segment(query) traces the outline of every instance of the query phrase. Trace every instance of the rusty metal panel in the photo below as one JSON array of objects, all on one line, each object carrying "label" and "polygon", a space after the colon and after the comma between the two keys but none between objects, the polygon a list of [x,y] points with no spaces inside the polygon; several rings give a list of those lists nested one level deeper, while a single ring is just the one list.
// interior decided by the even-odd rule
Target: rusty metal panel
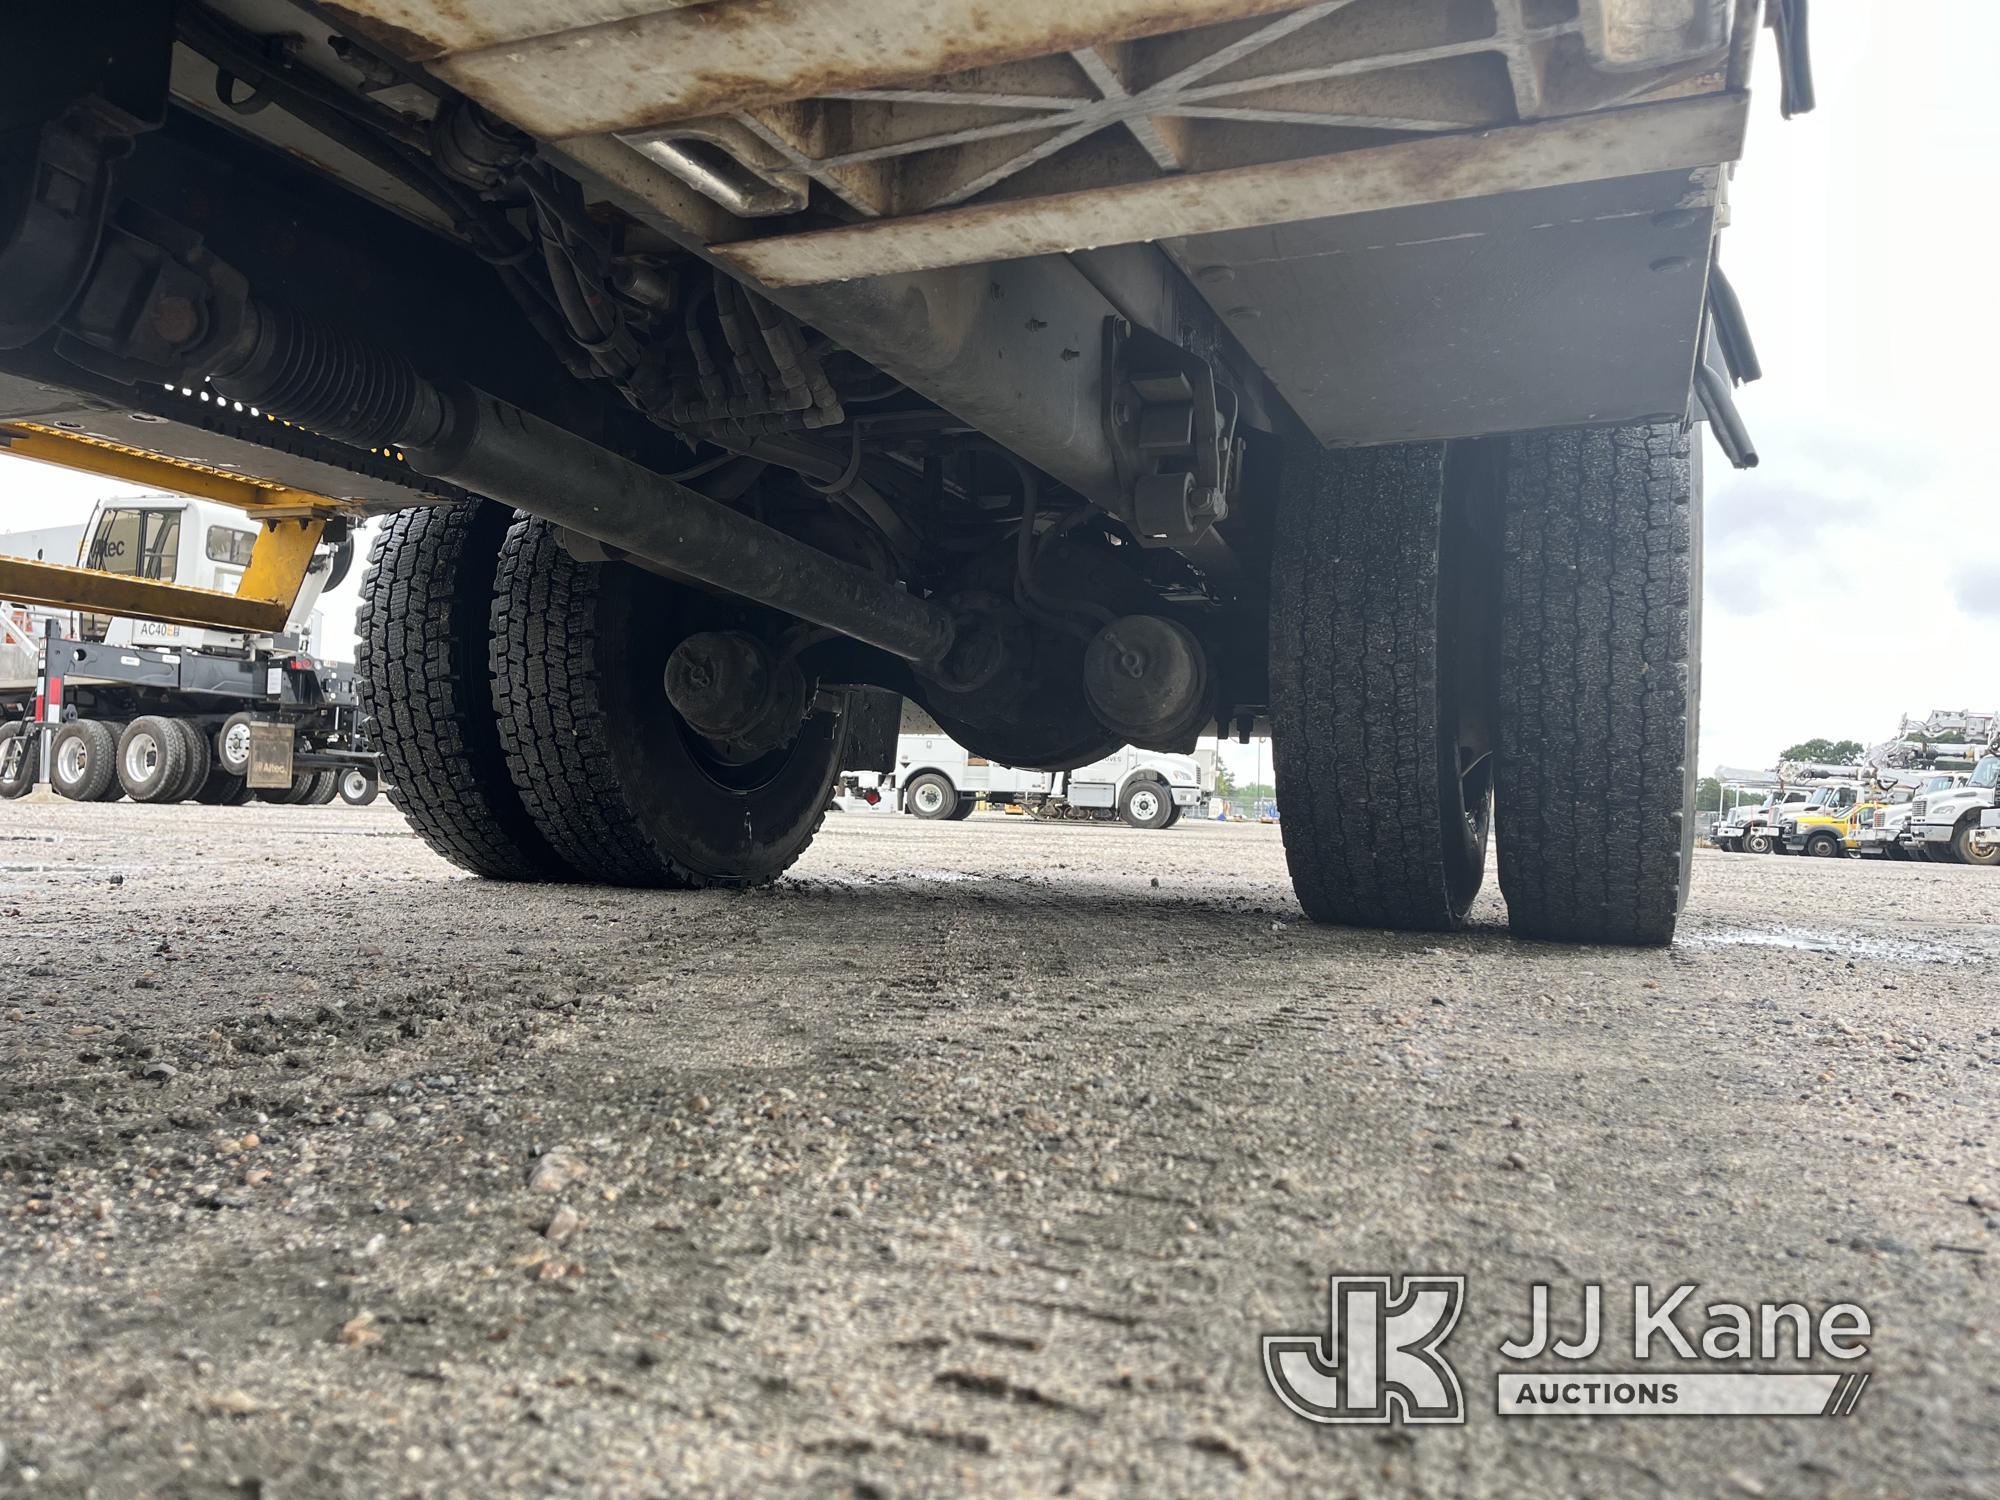
[{"label": "rusty metal panel", "polygon": [[[1297,0],[759,0],[718,0],[712,5],[672,9],[441,56],[421,25],[407,28],[428,47],[437,74],[531,133],[546,137],[610,133],[743,108],[928,77],[1293,9]],[[348,0],[349,11],[456,12],[466,7],[401,0]]]},{"label": "rusty metal panel", "polygon": [[1650,68],[1713,55],[1727,43],[1730,27],[1730,0],[1585,0],[1581,7],[1586,44],[1596,66],[1615,71]]},{"label": "rusty metal panel", "polygon": [[537,137],[566,144],[610,135],[727,212],[721,233],[696,230],[706,211],[670,214],[705,242],[754,235],[754,219],[788,215],[809,194],[864,218],[903,218],[957,205],[1102,189],[1278,160],[1304,161],[1428,134],[1496,127],[1723,89],[1747,0],[981,0],[714,0],[700,7],[622,0],[345,0],[342,14]]},{"label": "rusty metal panel", "polygon": [[982,204],[915,217],[717,245],[714,254],[767,286],[795,286],[1311,220],[1718,164],[1740,156],[1748,96],[1731,91],[1474,134],[1444,135],[1317,157],[1155,179],[1100,189]]},{"label": "rusty metal panel", "polygon": [[1167,247],[1309,428],[1328,444],[1367,444],[1527,430],[1555,425],[1680,417],[1685,411],[1702,317],[1718,172],[1666,173],[1172,241]]},{"label": "rusty metal panel", "polygon": [[446,54],[625,20],[649,13],[709,4],[712,0],[471,0],[325,0],[321,7],[332,19],[408,58],[424,60]]}]

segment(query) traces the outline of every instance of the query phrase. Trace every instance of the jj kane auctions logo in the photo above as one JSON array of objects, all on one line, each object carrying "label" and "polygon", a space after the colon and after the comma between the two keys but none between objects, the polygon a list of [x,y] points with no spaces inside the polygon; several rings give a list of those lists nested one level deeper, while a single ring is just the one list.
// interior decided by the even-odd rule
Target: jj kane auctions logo
[{"label": "jj kane auctions logo", "polygon": [[[1643,1283],[1632,1288],[1632,1359],[1668,1362],[1646,1370],[1567,1368],[1597,1355],[1603,1344],[1603,1287],[1588,1283],[1581,1288],[1582,1335],[1573,1341],[1552,1336],[1549,1285],[1531,1287],[1528,1332],[1498,1345],[1504,1360],[1523,1361],[1552,1357],[1566,1364],[1554,1370],[1505,1370],[1497,1377],[1496,1408],[1501,1416],[1586,1415],[1847,1415],[1855,1409],[1871,1376],[1851,1368],[1774,1372],[1676,1368],[1675,1361],[1853,1361],[1866,1355],[1871,1326],[1867,1313],[1854,1303],[1835,1303],[1816,1315],[1802,1303],[1709,1303],[1695,1327],[1692,1283],[1663,1294]],[[1288,1410],[1314,1423],[1456,1424],[1467,1420],[1459,1375],[1443,1350],[1465,1306],[1466,1277],[1438,1275],[1335,1275],[1330,1278],[1327,1332],[1269,1335],[1262,1340],[1262,1364],[1270,1387]]]}]

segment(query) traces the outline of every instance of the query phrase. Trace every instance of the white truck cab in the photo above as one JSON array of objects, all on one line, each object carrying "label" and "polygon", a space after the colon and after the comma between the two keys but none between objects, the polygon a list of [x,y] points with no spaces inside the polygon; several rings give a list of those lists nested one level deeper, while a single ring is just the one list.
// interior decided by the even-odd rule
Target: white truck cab
[{"label": "white truck cab", "polygon": [[1169,827],[1189,810],[1201,816],[1210,789],[1194,756],[1127,747],[1072,771],[1048,773],[1003,765],[975,755],[943,733],[918,733],[899,736],[896,768],[889,781],[904,811],[924,819],[956,819],[968,816],[980,798],[1018,804],[1036,816],[1106,820],[1116,816],[1136,828]]},{"label": "white truck cab", "polygon": [[[264,773],[280,779],[257,788],[297,801],[373,800],[379,759],[366,744],[351,668],[320,662],[312,653],[321,631],[317,604],[324,591],[339,584],[354,558],[354,535],[342,519],[314,550],[285,623],[278,630],[249,632],[181,626],[93,610],[105,596],[78,591],[76,608],[0,602],[0,798],[25,795],[43,780],[72,801],[102,801],[125,795],[142,802],[238,802],[250,795],[253,726],[266,721],[292,730],[291,765]],[[0,555],[233,595],[252,566],[260,525],[235,506],[175,494],[143,493],[99,501],[85,524],[0,535]]]},{"label": "white truck cab", "polygon": [[1982,756],[1963,784],[1921,796],[1911,804],[1906,841],[1942,861],[1988,866],[2000,865],[2000,820],[1991,816],[2000,810],[2000,753]]},{"label": "white truck cab", "polygon": [[1859,836],[1860,852],[1895,858],[1913,858],[1916,852],[1909,847],[1910,818],[1917,799],[1943,792],[1966,781],[1964,773],[1954,772],[1906,773],[1893,773],[1897,784],[1887,796],[1887,803],[1876,810],[1870,822],[1861,829]]},{"label": "white truck cab", "polygon": [[[77,563],[87,568],[234,593],[247,567],[257,536],[257,526],[239,509],[211,501],[169,494],[154,494],[99,501],[84,529]],[[125,646],[162,646],[186,649],[239,649],[246,644],[243,634],[142,620],[85,614],[79,620],[80,638]],[[286,645],[306,653],[312,650],[317,602],[324,589],[337,585],[347,568],[341,554],[317,557],[305,578],[284,633]]]},{"label": "white truck cab", "polygon": [[1810,799],[1812,792],[1806,788],[1793,787],[1770,792],[1763,802],[1738,804],[1720,819],[1712,837],[1717,846],[1732,852],[1771,853],[1776,846],[1775,821],[1785,814],[1799,810]]}]

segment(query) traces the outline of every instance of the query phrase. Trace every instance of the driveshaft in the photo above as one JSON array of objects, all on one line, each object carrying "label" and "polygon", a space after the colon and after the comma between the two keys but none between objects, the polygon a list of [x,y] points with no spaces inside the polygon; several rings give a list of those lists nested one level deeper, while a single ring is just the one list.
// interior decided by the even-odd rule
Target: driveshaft
[{"label": "driveshaft", "polygon": [[952,648],[956,632],[950,612],[908,592],[896,582],[830,555],[471,385],[433,383],[403,357],[355,335],[253,297],[240,324],[206,362],[209,382],[222,394],[345,441],[399,446],[414,470],[563,526],[698,582],[767,605],[922,665],[936,666]]}]

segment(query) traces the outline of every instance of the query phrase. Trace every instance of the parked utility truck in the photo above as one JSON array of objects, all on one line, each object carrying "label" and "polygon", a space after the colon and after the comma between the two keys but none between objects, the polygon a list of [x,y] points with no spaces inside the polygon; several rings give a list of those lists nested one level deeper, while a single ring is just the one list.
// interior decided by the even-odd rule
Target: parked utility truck
[{"label": "parked utility truck", "polygon": [[1125,747],[1084,766],[1054,773],[994,764],[941,733],[899,736],[895,771],[886,783],[904,812],[929,820],[967,817],[981,801],[1020,806],[1029,816],[1098,821],[1119,819],[1139,829],[1172,827],[1188,811],[1202,817],[1211,787],[1203,783],[1201,766],[1194,756]]},{"label": "parked utility truck", "polygon": [[2000,738],[1988,748],[1961,784],[1924,794],[1912,803],[1905,836],[1905,846],[1919,849],[1930,859],[1989,867],[2000,866],[2000,820],[1988,816],[2000,811]]},{"label": "parked utility truck", "polygon": [[2000,712],[1934,709],[1924,720],[1903,719],[1894,738],[1869,750],[1870,759],[1880,766],[1908,768],[1897,773],[1903,781],[1920,783],[1907,809],[1892,809],[1900,814],[1897,847],[1904,852],[1944,863],[1959,863],[1990,867],[2000,866],[2000,829],[1986,819],[1987,812],[2000,811]]},{"label": "parked utility truck", "polygon": [[1905,860],[1924,857],[1921,849],[1910,839],[1910,820],[1916,801],[1963,784],[1967,778],[1965,772],[1890,772],[1893,783],[1884,804],[1878,807],[1860,833],[1859,852],[1892,860]]},{"label": "parked utility truck", "polygon": [[1759,363],[1716,255],[1758,47],[1775,53],[1774,100],[1789,115],[1813,103],[1798,0],[345,0],[105,0],[6,7],[0,23],[0,443],[52,431],[276,480],[362,514],[406,506],[380,529],[360,612],[360,671],[399,803],[433,848],[488,877],[679,887],[769,881],[807,847],[843,769],[893,769],[900,697],[991,763],[1071,773],[1130,745],[1183,754],[1205,733],[1269,731],[1296,894],[1313,920],[1426,931],[1459,926],[1484,880],[1490,826],[1511,927],[1532,938],[1660,944],[1672,935],[1690,867],[1699,668],[1700,430],[1736,465],[1757,460],[1731,394]]},{"label": "parked utility truck", "polygon": [[[317,551],[283,630],[273,634],[206,629],[99,611],[0,604],[0,794],[18,798],[42,780],[72,800],[237,803],[250,797],[253,739],[275,735],[291,750],[291,768],[266,798],[286,802],[373,801],[380,758],[363,745],[352,671],[315,658],[316,604],[325,588],[337,586],[352,560],[352,541],[343,539]],[[98,576],[77,581],[85,590],[135,578],[230,593],[249,566],[258,526],[231,506],[179,495],[148,494],[99,503],[85,526],[0,535],[0,559],[75,563]]]}]

